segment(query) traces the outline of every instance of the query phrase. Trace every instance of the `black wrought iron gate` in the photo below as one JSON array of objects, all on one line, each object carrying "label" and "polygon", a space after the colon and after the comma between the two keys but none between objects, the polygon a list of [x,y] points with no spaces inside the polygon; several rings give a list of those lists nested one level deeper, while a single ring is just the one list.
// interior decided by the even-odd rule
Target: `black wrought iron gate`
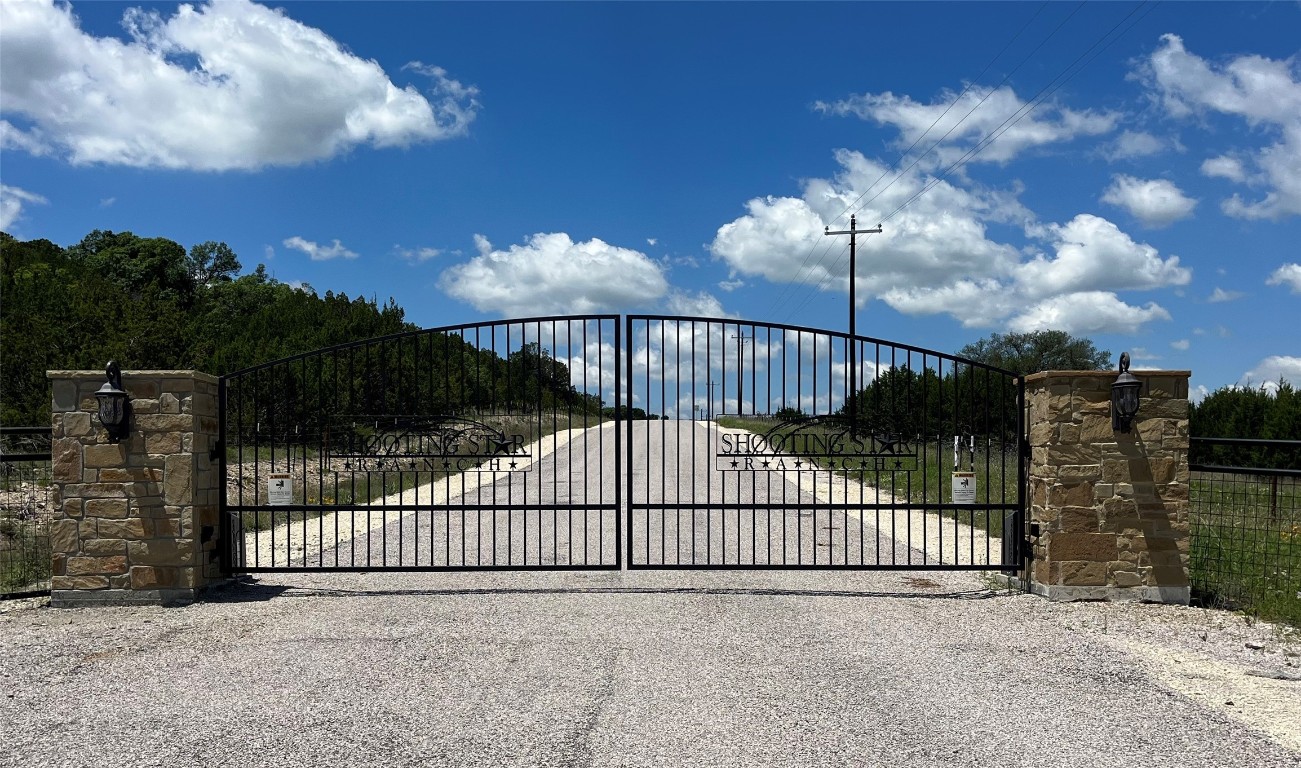
[{"label": "black wrought iron gate", "polygon": [[221,379],[224,541],[230,571],[720,568],[917,569],[1019,569],[1025,485],[1020,449],[1024,432],[1024,385],[1015,375],[948,355],[889,342],[793,326],[706,318],[596,315],[489,322],[434,329],[333,347],[237,372]]}]

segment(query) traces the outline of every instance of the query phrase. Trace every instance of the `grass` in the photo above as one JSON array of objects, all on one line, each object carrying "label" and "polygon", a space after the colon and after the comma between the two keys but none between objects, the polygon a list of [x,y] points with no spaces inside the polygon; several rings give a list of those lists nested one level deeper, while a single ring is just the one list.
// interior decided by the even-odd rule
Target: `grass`
[{"label": "grass", "polygon": [[1301,502],[1301,488],[1296,479],[1204,473],[1195,473],[1190,482],[1191,509],[1190,578],[1196,599],[1208,606],[1242,611],[1254,616],[1301,626]]},{"label": "grass", "polygon": [[[911,504],[922,506],[952,502],[952,474],[954,467],[952,445],[931,441],[924,445],[914,471],[907,473],[858,473],[833,470],[837,475],[850,476],[900,496],[906,496]],[[1003,450],[978,447],[975,453],[974,464],[978,482],[977,503],[1016,505],[1018,497],[1018,460],[1015,446]],[[959,520],[980,529],[1001,534],[1004,516],[1011,510],[960,510],[946,509],[939,512],[946,518]],[[767,433],[779,422],[773,418],[724,416],[716,420],[720,426],[743,429],[757,433]],[[825,434],[835,431],[833,427],[819,425],[806,428]],[[968,458],[964,449],[962,464],[966,467]]]}]

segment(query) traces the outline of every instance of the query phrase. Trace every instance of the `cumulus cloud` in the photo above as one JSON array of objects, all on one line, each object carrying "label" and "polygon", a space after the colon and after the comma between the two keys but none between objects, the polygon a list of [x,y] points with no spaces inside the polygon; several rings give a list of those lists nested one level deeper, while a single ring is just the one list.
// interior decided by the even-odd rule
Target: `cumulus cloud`
[{"label": "cumulus cloud", "polygon": [[1271,286],[1288,286],[1292,294],[1301,294],[1301,264],[1289,263],[1281,266],[1272,273],[1265,283]]},{"label": "cumulus cloud", "polygon": [[1187,351],[1191,345],[1189,339],[1181,339],[1170,342],[1170,347],[1177,351]]},{"label": "cumulus cloud", "polygon": [[1235,157],[1224,155],[1204,160],[1200,169],[1203,175],[1213,178],[1224,178],[1239,183],[1245,183],[1248,179],[1242,161]]},{"label": "cumulus cloud", "polygon": [[1161,139],[1147,132],[1124,130],[1115,140],[1111,142],[1103,149],[1102,154],[1107,160],[1113,162],[1150,156],[1161,153],[1169,149],[1180,151],[1184,149],[1176,139]]},{"label": "cumulus cloud", "polygon": [[[856,285],[863,302],[875,297],[906,314],[948,313],[969,327],[1014,323],[1023,328],[1053,320],[1063,324],[1047,326],[1078,333],[1090,330],[1127,331],[1153,320],[1170,319],[1160,305],[1130,306],[1118,298],[1117,292],[1186,285],[1192,276],[1176,256],[1163,257],[1150,245],[1136,242],[1107,219],[1083,213],[1063,224],[1037,224],[1011,192],[941,181],[916,169],[902,175],[859,213],[859,221],[868,227],[930,185],[928,190],[886,222],[884,234],[860,237]],[[856,206],[887,168],[857,153],[843,150],[836,154],[842,170],[835,178],[807,180],[801,197],[760,197],[747,202],[747,214],[720,227],[710,247],[714,257],[727,263],[733,275],[757,275],[775,283],[798,283],[824,290],[848,291],[848,263],[845,238],[826,238],[822,230],[833,223],[842,228],[841,212]],[[989,222],[1021,223],[1031,238],[1044,246],[1023,251],[988,236]],[[1092,307],[1099,313],[1089,318],[1083,309]]]},{"label": "cumulus cloud", "polygon": [[1301,383],[1301,357],[1296,356],[1274,355],[1265,358],[1250,370],[1244,373],[1243,380],[1252,386],[1258,386],[1272,392],[1277,392],[1281,380],[1285,380],[1294,385]]},{"label": "cumulus cloud", "polygon": [[48,204],[47,200],[42,196],[17,187],[0,184],[0,229],[7,229],[22,217],[24,205],[29,204]]},{"label": "cumulus cloud", "polygon": [[720,318],[729,316],[724,310],[722,304],[717,298],[705,291],[691,293],[678,290],[674,290],[669,294],[666,304],[669,313],[679,315],[699,317],[711,317]]},{"label": "cumulus cloud", "polygon": [[1155,320],[1171,320],[1170,314],[1156,303],[1149,303],[1144,307],[1130,306],[1119,299],[1114,293],[1094,291],[1065,295],[1042,301],[1014,317],[1007,325],[1012,331],[1027,332],[1050,329],[1062,329],[1074,333],[1113,333],[1130,334],[1137,333],[1144,325]]},{"label": "cumulus cloud", "polygon": [[494,249],[486,237],[475,235],[479,255],[468,262],[448,268],[440,278],[440,288],[449,295],[469,303],[481,311],[499,312],[507,316],[615,311],[645,305],[662,297],[669,288],[661,266],[639,251],[615,246],[596,239],[576,243],[566,233],[538,233],[521,245],[513,245],[507,250]]},{"label": "cumulus cloud", "polygon": [[1157,228],[1166,226],[1191,215],[1197,201],[1188,197],[1172,182],[1162,179],[1143,180],[1123,174],[1114,176],[1111,186],[1103,193],[1102,202],[1123,208],[1147,226]]},{"label": "cumulus cloud", "polygon": [[1239,291],[1227,291],[1217,286],[1206,300],[1211,303],[1220,303],[1232,301],[1243,297],[1245,294]]},{"label": "cumulus cloud", "polygon": [[1080,214],[1064,225],[1050,225],[1045,229],[1051,238],[1055,256],[1051,258],[1039,256],[1019,267],[1017,277],[1027,295],[1039,295],[1094,290],[1137,290],[1189,284],[1191,271],[1180,266],[1180,258],[1174,255],[1163,260],[1153,246],[1136,242],[1109,220],[1089,214]]},{"label": "cumulus cloud", "polygon": [[411,248],[405,248],[396,244],[394,246],[394,254],[400,258],[412,264],[419,264],[433,259],[441,255],[442,251],[439,249],[427,247]]},{"label": "cumulus cloud", "polygon": [[444,70],[413,62],[413,72],[432,83],[424,94],[413,85],[396,86],[376,62],[354,55],[324,33],[292,19],[285,12],[242,0],[180,6],[169,18],[156,11],[129,9],[122,20],[130,39],[94,36],[82,31],[70,7],[44,0],[0,4],[0,70],[5,71],[0,98],[5,114],[20,122],[0,125],[4,146],[36,153],[56,152],[75,164],[102,164],[199,170],[255,169],[270,165],[295,165],[328,158],[360,145],[379,147],[402,146],[464,134],[477,109],[476,90],[449,77]]},{"label": "cumulus cloud", "polygon": [[315,242],[307,240],[299,236],[294,236],[282,241],[285,247],[298,250],[308,255],[311,260],[316,261],[332,260],[337,258],[352,259],[358,258],[359,254],[348,249],[337,239],[333,240],[332,245],[322,246]]},{"label": "cumulus cloud", "polygon": [[[815,108],[825,113],[839,116],[853,115],[897,128],[899,132],[898,147],[908,147],[925,135],[925,146],[942,138],[942,142],[923,164],[932,167],[949,164],[996,132],[998,136],[972,160],[984,162],[1007,162],[1028,149],[1070,141],[1078,137],[1105,134],[1114,129],[1118,119],[1115,114],[1089,110],[1079,111],[1043,103],[1032,111],[1010,86],[995,89],[972,87],[959,96],[951,91],[941,92],[930,104],[915,101],[907,95],[899,96],[887,91],[879,94],[866,93],[831,102],[815,102]],[[1017,122],[1008,124],[1018,113],[1023,115]]]},{"label": "cumulus cloud", "polygon": [[1223,201],[1222,208],[1228,215],[1248,219],[1279,219],[1301,213],[1301,78],[1295,60],[1275,60],[1253,55],[1240,55],[1223,64],[1212,63],[1188,51],[1179,35],[1166,34],[1139,73],[1170,117],[1187,118],[1211,112],[1240,117],[1259,134],[1275,137],[1276,142],[1262,148],[1238,150],[1255,166],[1250,174],[1240,163],[1235,167],[1229,154],[1213,158],[1203,164],[1203,173],[1236,181],[1262,184],[1268,190],[1263,197],[1248,202],[1238,193]]}]

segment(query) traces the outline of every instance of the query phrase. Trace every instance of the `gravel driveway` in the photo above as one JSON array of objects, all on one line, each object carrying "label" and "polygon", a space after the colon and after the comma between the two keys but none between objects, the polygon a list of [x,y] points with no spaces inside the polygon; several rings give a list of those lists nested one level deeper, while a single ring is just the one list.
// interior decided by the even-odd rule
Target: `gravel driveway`
[{"label": "gravel driveway", "polygon": [[616,573],[340,574],[267,578],[222,590],[209,601],[182,609],[120,608],[55,609],[0,604],[2,766],[103,766],[653,765],[1158,766],[1288,766],[1301,761],[1301,695],[1296,644],[1274,628],[1228,614],[1165,606],[1059,604],[988,590],[977,576],[936,574],[622,572]]}]

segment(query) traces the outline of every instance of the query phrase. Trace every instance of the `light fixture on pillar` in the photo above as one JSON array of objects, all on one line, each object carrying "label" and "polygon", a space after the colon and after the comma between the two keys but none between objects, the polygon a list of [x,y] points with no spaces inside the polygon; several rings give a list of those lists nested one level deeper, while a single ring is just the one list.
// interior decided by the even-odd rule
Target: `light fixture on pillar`
[{"label": "light fixture on pillar", "polygon": [[98,413],[101,421],[107,432],[110,443],[118,443],[128,435],[131,410],[128,392],[123,391],[120,368],[116,362],[110,360],[106,369],[106,382],[95,394],[98,404]]},{"label": "light fixture on pillar", "polygon": [[1112,405],[1113,431],[1127,433],[1131,432],[1131,425],[1139,407],[1139,394],[1143,383],[1138,378],[1129,373],[1130,361],[1128,352],[1120,354],[1119,375],[1112,385]]}]

